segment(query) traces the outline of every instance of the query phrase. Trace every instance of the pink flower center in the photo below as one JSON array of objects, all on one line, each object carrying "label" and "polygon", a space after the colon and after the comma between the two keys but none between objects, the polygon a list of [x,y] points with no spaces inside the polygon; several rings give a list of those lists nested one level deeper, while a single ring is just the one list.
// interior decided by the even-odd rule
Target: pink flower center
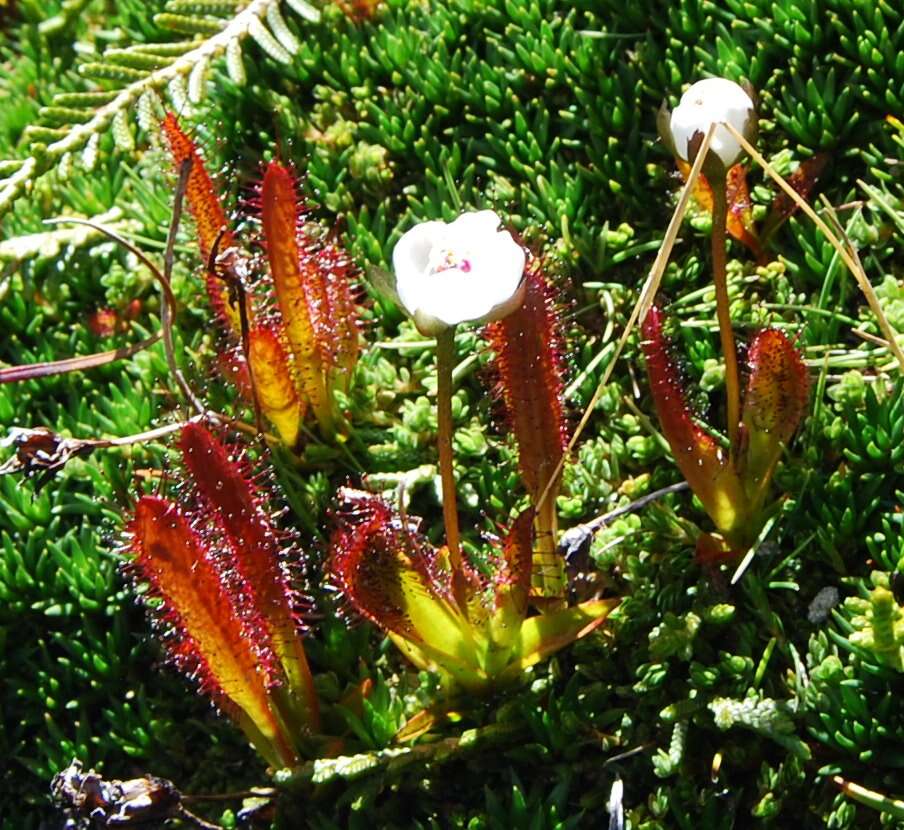
[{"label": "pink flower center", "polygon": [[440,252],[439,261],[434,264],[431,269],[431,274],[437,274],[451,270],[458,270],[462,272],[467,273],[471,271],[471,261],[467,258],[459,258],[453,251],[446,249]]}]

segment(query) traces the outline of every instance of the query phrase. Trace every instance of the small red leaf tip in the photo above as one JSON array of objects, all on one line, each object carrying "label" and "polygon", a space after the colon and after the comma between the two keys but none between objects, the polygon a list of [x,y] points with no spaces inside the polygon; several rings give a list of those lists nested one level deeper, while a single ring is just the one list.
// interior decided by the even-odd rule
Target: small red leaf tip
[{"label": "small red leaf tip", "polygon": [[563,346],[559,316],[554,303],[552,289],[537,259],[533,259],[526,270],[525,300],[521,306],[503,319],[488,325],[486,333],[495,356],[494,364],[498,374],[497,393],[503,402],[507,420],[515,436],[519,450],[519,468],[527,490],[536,500],[545,488],[563,455],[568,439],[563,400],[564,378]]},{"label": "small red leaf tip", "polygon": [[[168,112],[161,125],[169,145],[176,173],[187,159],[191,159],[191,165],[185,193],[190,213],[195,221],[198,242],[205,269],[213,249],[219,237],[218,251],[223,252],[235,246],[236,241],[217,191],[195,143],[181,128],[177,118],[172,112]],[[207,273],[205,279],[207,293],[216,315],[227,331],[238,334],[239,330],[238,314],[230,308],[227,286],[213,274]]]}]

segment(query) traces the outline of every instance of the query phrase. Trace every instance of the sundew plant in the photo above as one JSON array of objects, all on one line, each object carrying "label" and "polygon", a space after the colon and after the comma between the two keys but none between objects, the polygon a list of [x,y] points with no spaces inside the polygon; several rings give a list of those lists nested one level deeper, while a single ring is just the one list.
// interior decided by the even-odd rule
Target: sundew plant
[{"label": "sundew plant", "polygon": [[208,828],[853,828],[904,827],[904,214],[904,9],[884,0],[583,1],[371,0],[0,0],[0,751],[0,829],[166,826]]}]

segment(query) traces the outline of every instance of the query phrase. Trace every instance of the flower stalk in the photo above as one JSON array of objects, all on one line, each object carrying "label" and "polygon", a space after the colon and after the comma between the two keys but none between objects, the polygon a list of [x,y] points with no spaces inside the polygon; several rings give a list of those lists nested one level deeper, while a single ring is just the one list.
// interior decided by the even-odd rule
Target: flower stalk
[{"label": "flower stalk", "polygon": [[461,571],[461,552],[453,458],[452,379],[455,357],[454,326],[436,334],[437,348],[436,356],[437,378],[437,408],[438,450],[442,489],[443,515],[450,561],[454,572]]},{"label": "flower stalk", "polygon": [[737,352],[731,320],[726,264],[727,184],[726,178],[722,176],[711,183],[713,202],[711,246],[713,274],[715,288],[717,316],[719,326],[721,346],[724,355],[727,421],[727,428],[731,456],[735,453],[738,440],[738,428],[740,417],[740,384]]}]

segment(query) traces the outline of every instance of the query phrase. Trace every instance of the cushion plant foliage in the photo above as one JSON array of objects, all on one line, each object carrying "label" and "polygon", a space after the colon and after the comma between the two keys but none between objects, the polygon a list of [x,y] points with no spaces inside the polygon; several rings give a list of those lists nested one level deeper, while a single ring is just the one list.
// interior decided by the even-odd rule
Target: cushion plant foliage
[{"label": "cushion plant foliage", "polygon": [[[195,658],[172,661],[198,675],[193,683],[171,669],[174,607],[140,562],[156,539],[136,527],[166,513],[186,552],[217,545],[234,553],[258,543],[227,523],[201,528],[219,502],[185,472],[176,431],[120,447],[92,447],[25,479],[16,461],[28,435],[107,440],[177,424],[190,414],[162,342],[94,368],[0,384],[0,424],[9,436],[0,464],[0,588],[0,828],[50,826],[50,780],[76,758],[110,780],[162,776],[176,784],[188,809],[223,827],[236,827],[250,787],[279,807],[271,820],[284,827],[592,827],[671,828],[904,826],[904,615],[904,384],[875,317],[832,245],[804,214],[776,205],[777,186],[748,160],[743,218],[763,247],[729,240],[727,274],[731,313],[741,350],[767,327],[810,378],[802,427],[769,444],[769,505],[740,552],[715,545],[707,500],[678,487],[646,504],[642,497],[683,481],[647,380],[641,332],[633,333],[600,394],[594,398],[668,225],[683,179],[657,134],[656,110],[706,75],[749,82],[756,94],[760,150],[855,248],[892,329],[904,332],[904,10],[876,0],[634,0],[311,0],[116,0],[0,0],[0,369],[110,351],[155,336],[166,310],[153,274],[134,253],[90,227],[42,222],[57,216],[93,217],[162,264],[179,183],[162,117],[171,110],[198,152],[253,274],[277,270],[271,221],[258,184],[271,161],[300,203],[310,265],[332,256],[355,281],[360,346],[334,384],[330,429],[303,413],[265,450],[253,432],[269,425],[222,369],[243,342],[240,320],[226,336],[204,288],[214,232],[186,212],[175,241],[172,275],[174,349],[185,383],[206,407],[251,425],[226,446],[280,569],[303,638],[268,638],[234,598],[250,596],[220,558],[205,579],[222,583],[232,631],[252,632],[245,662],[264,684],[290,648],[305,661],[303,707],[291,678],[261,691],[268,737],[215,689]],[[538,303],[555,317],[554,386],[567,436],[593,401],[586,428],[551,487],[556,516],[524,481],[524,449],[494,346],[504,328],[458,327],[451,401],[463,567],[447,564],[436,446],[437,350],[380,288],[396,243],[414,224],[491,208],[529,251],[529,273],[543,273]],[[680,231],[658,298],[676,355],[661,361],[685,387],[687,425],[724,424],[725,386],[708,247],[712,221],[700,188]],[[569,608],[526,610],[529,529],[538,502],[535,528],[565,534]],[[438,655],[428,636],[446,612],[467,656]],[[286,299],[251,285],[257,319],[292,318]],[[386,548],[363,579],[335,565],[365,554],[368,532]],[[494,659],[503,611],[522,639]],[[231,792],[224,802],[187,797]],[[604,523],[594,518],[633,505]]]}]

